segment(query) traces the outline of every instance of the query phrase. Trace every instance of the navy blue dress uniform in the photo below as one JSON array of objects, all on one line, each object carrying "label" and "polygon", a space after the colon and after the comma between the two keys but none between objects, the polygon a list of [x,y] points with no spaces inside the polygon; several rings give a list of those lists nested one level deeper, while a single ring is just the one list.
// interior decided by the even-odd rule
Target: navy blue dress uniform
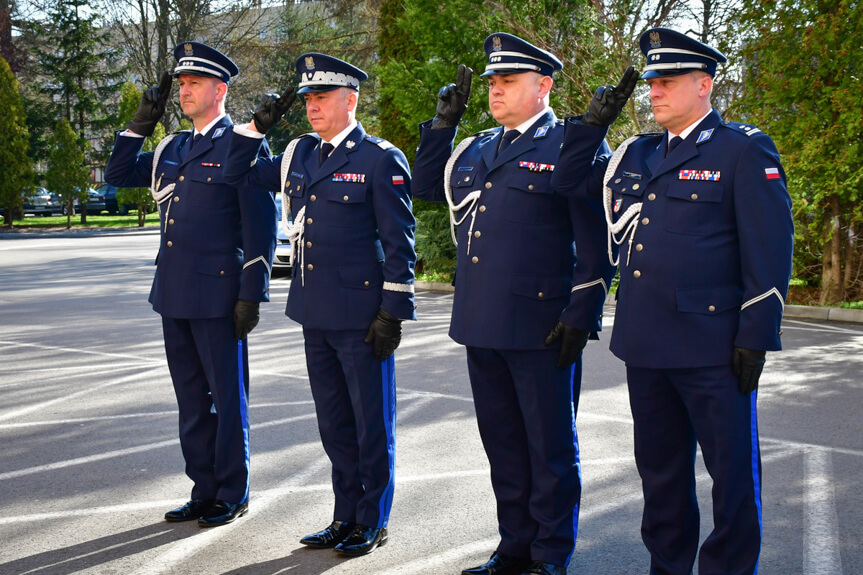
[{"label": "navy blue dress uniform", "polygon": [[[575,417],[581,381],[581,360],[563,370],[556,365],[560,346],[547,347],[543,341],[558,321],[591,333],[601,330],[601,311],[614,270],[605,255],[605,227],[600,202],[577,193],[581,186],[601,187],[601,179],[570,178],[557,187],[551,183],[564,133],[563,124],[549,107],[525,131],[501,152],[503,126],[469,136],[452,152],[457,128],[432,129],[431,120],[420,125],[421,139],[414,166],[414,193],[418,199],[449,203],[458,253],[450,337],[465,346],[480,435],[491,465],[501,541],[496,552],[505,556],[566,566],[575,547],[581,484]],[[563,66],[553,55],[507,33],[489,35],[484,46],[489,58],[484,76],[532,71],[549,76]],[[606,129],[585,126],[580,144],[585,174],[595,155],[607,155]]]},{"label": "navy blue dress uniform", "polygon": [[[262,140],[234,133],[225,177],[236,184],[280,188],[283,192],[283,219],[293,243],[292,281],[285,314],[303,326],[306,359],[322,443],[332,463],[336,525],[352,524],[381,529],[387,526],[393,497],[395,442],[395,379],[393,354],[383,361],[374,356],[372,346],[363,341],[379,309],[398,319],[416,319],[414,299],[414,235],[416,224],[412,213],[411,176],[404,153],[386,141],[368,134],[358,122],[328,155],[322,151],[322,138],[313,132],[293,140],[282,155],[253,162]],[[357,90],[367,74],[350,64],[324,54],[311,53],[300,56],[296,64],[301,77],[298,94],[348,88]],[[293,223],[286,222],[289,212]]]},{"label": "navy blue dress uniform", "polygon": [[[248,405],[249,377],[247,342],[236,338],[232,312],[239,298],[255,302],[268,301],[268,284],[275,243],[276,206],[271,193],[242,193],[225,181],[222,171],[232,134],[230,117],[223,115],[193,144],[192,132],[182,131],[167,137],[154,152],[141,152],[144,138],[119,132],[105,174],[106,181],[118,187],[151,187],[159,202],[161,236],[154,280],[149,298],[154,310],[162,316],[166,353],[179,407],[180,442],[186,463],[186,473],[194,483],[191,499],[205,501],[218,500],[234,504],[245,504],[249,496],[249,428]],[[232,60],[208,46],[188,41],[174,49],[178,64],[173,74],[215,77],[227,83],[238,71]]]},{"label": "navy blue dress uniform", "polygon": [[[698,546],[699,513],[696,498],[694,468],[697,441],[713,481],[714,529],[700,549],[699,574],[755,574],[761,545],[761,471],[756,412],[756,392],[742,394],[732,369],[733,349],[780,350],[780,325],[791,269],[793,230],[791,204],[779,155],[771,139],[755,126],[723,120],[715,109],[704,116],[677,146],[669,150],[668,133],[642,134],[625,142],[609,162],[604,200],[610,226],[609,245],[619,244],[620,283],[610,350],[626,363],[635,435],[635,454],[646,500],[641,533],[651,556],[651,574],[691,574]],[[641,37],[641,48],[648,60],[643,78],[659,78],[702,70],[712,76],[724,56],[715,50],[670,29],[651,29]],[[561,157],[568,155],[569,133]]]}]

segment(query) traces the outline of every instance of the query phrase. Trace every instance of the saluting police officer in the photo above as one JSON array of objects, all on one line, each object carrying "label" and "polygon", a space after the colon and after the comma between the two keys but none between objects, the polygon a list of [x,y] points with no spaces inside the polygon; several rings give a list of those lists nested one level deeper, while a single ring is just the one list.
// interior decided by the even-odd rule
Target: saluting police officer
[{"label": "saluting police officer", "polygon": [[575,547],[581,484],[575,418],[581,379],[581,352],[592,332],[601,330],[601,311],[614,270],[605,256],[605,227],[599,202],[572,198],[580,186],[600,187],[600,180],[585,178],[596,155],[609,153],[603,137],[631,93],[638,76],[630,69],[618,89],[609,87],[604,99],[592,102],[588,114],[579,118],[583,137],[577,144],[582,155],[571,178],[557,187],[550,184],[565,130],[548,104],[553,72],[563,67],[556,56],[508,33],[495,33],[485,39],[490,112],[502,126],[468,137],[452,152],[457,127],[468,103],[472,71],[460,65],[457,82],[441,89],[436,117],[420,125],[421,139],[414,167],[414,190],[417,198],[449,203],[452,224],[457,227],[457,267],[450,337],[466,346],[468,368],[481,438],[490,463],[501,541],[487,563],[462,571],[468,575],[564,574]]},{"label": "saluting police officer", "polygon": [[779,155],[771,139],[754,126],[724,120],[712,109],[710,96],[717,65],[727,60],[719,51],[675,31],[656,27],[644,33],[639,44],[648,61],[644,72],[654,116],[665,132],[639,135],[622,144],[613,157],[606,174],[605,206],[613,242],[620,245],[620,285],[610,350],[626,363],[635,438],[635,454],[645,499],[641,534],[651,557],[651,574],[684,575],[692,572],[700,539],[694,468],[697,442],[712,480],[714,529],[701,547],[698,573],[753,574],[757,570],[761,541],[761,469],[756,416],[756,388],[767,350],[780,350],[780,323],[791,270],[793,231],[791,204]]},{"label": "saluting police officer", "polygon": [[150,187],[160,209],[161,235],[156,272],[149,300],[162,319],[166,353],[179,408],[180,443],[186,462],[186,473],[194,483],[189,503],[164,515],[167,521],[198,520],[199,526],[208,527],[229,523],[247,512],[249,495],[249,444],[247,335],[258,323],[260,301],[268,301],[268,283],[275,243],[275,203],[271,193],[245,194],[226,183],[221,173],[231,136],[231,120],[224,112],[229,80],[239,72],[237,66],[223,53],[199,42],[183,42],[174,49],[181,109],[194,123],[194,130],[174,133],[161,141],[155,152],[141,153],[144,138],[151,135],[165,110],[173,79],[166,71],[159,86],[145,91],[136,115],[126,131],[118,133],[104,179],[117,187]]},{"label": "saluting police officer", "polygon": [[280,188],[283,194],[283,222],[292,241],[292,280],[285,315],[303,325],[306,359],[322,442],[333,466],[334,521],[321,531],[302,538],[301,543],[314,548],[332,548],[347,556],[363,555],[388,542],[387,526],[394,489],[395,421],[395,395],[394,352],[400,341],[402,319],[416,319],[414,301],[414,232],[409,167],[403,153],[386,141],[367,134],[355,118],[360,84],[368,75],[353,65],[325,54],[307,53],[295,62],[300,76],[298,93],[305,98],[307,117],[314,131],[292,141],[282,155],[253,162],[265,132],[279,120],[295,98],[292,86],[281,96],[266,96],[248,126],[236,126],[225,176],[232,182]]}]

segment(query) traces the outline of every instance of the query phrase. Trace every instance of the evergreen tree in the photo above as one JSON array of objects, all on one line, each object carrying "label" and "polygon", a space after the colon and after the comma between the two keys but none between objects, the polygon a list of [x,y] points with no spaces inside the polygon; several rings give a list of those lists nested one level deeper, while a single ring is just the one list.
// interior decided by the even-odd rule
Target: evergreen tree
[{"label": "evergreen tree", "polygon": [[[119,205],[127,204],[136,206],[138,217],[138,227],[144,227],[146,214],[153,211],[153,201],[150,188],[143,188],[128,188],[118,190],[117,201]],[[122,126],[132,120],[140,103],[142,92],[136,88],[132,82],[126,82],[123,86],[121,92],[121,98],[118,108],[118,114],[117,125]],[[152,136],[146,138],[142,151],[153,151],[158,144],[165,136],[164,126],[160,123],[156,127]]]},{"label": "evergreen tree", "polygon": [[[51,147],[46,175],[47,188],[57,193],[66,209],[67,217],[67,229],[71,228],[71,216],[74,210],[74,204],[76,199],[86,202],[90,181],[90,171],[85,164],[84,144],[76,135],[69,122],[64,118],[57,122],[51,138]],[[82,210],[82,223],[86,221],[86,206]]]},{"label": "evergreen tree", "polygon": [[0,57],[0,103],[0,142],[4,143],[0,147],[0,204],[4,209],[5,225],[11,225],[14,213],[21,209],[22,202],[22,188],[28,181],[31,168],[27,153],[29,145],[28,134],[22,105],[18,90],[18,83],[6,60]]}]

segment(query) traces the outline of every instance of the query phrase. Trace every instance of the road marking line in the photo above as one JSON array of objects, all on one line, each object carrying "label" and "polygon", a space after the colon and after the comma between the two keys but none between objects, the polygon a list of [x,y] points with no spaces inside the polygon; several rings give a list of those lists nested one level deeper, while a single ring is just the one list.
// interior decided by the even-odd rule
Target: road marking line
[{"label": "road marking line", "polygon": [[127,359],[133,358],[145,363],[162,363],[161,359],[156,359],[127,354],[120,354],[84,349],[68,348],[62,347],[28,343],[24,343],[9,341],[4,341],[0,340],[0,345],[4,345],[16,347],[30,347],[45,350],[59,351],[77,354],[84,354]]},{"label": "road marking line", "polygon": [[839,532],[832,480],[832,458],[828,449],[809,448],[803,452],[804,482],[804,524],[803,573],[810,575],[834,575],[843,573],[839,545]]}]

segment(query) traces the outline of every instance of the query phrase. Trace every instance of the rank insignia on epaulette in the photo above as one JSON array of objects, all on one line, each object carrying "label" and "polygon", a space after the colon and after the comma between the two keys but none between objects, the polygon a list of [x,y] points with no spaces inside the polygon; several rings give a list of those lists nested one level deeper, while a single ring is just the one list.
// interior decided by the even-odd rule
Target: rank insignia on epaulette
[{"label": "rank insignia on epaulette", "polygon": [[226,129],[225,127],[219,127],[213,134],[212,139],[215,139],[222,136],[224,133]]},{"label": "rank insignia on epaulette", "polygon": [[613,207],[613,210],[616,214],[620,210],[623,200],[622,198],[616,200]]},{"label": "rank insignia on epaulette", "polygon": [[206,162],[202,162],[201,165],[203,167],[210,167],[221,168],[221,164],[220,163]]},{"label": "rank insignia on epaulette", "polygon": [[548,126],[542,126],[538,127],[534,135],[534,139],[545,137],[547,135],[549,128]]},{"label": "rank insignia on epaulette", "polygon": [[532,172],[553,172],[555,165],[541,163],[524,161],[519,161],[519,167],[527,169]]},{"label": "rank insignia on epaulette", "polygon": [[714,131],[713,127],[712,129],[702,131],[699,135],[697,139],[696,144],[697,144],[710,139]]},{"label": "rank insignia on epaulette", "polygon": [[680,170],[678,180],[685,180],[708,181],[719,181],[721,172],[719,171],[695,170]]},{"label": "rank insignia on epaulette", "polygon": [[338,182],[365,183],[365,174],[351,173],[334,173],[331,181]]}]

